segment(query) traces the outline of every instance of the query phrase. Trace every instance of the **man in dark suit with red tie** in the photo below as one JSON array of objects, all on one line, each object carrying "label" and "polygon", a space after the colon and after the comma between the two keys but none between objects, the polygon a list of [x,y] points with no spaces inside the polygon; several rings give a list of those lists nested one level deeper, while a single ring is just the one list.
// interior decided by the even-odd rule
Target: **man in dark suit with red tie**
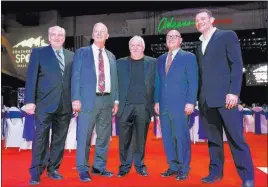
[{"label": "man in dark suit with red tie", "polygon": [[[47,167],[47,175],[54,180],[59,180],[63,178],[63,176],[57,172],[63,157],[65,142],[67,135],[68,129],[72,114],[71,97],[71,92],[70,88],[71,84],[71,73],[74,53],[62,47],[65,40],[65,30],[58,26],[49,28],[49,37],[50,45],[45,47],[35,48],[32,51],[28,68],[26,83],[25,100],[25,111],[29,114],[36,114],[36,127],[32,149],[32,161],[30,171],[31,176],[30,185],[36,185],[40,183],[40,176]],[[50,151],[48,154],[49,144],[49,131],[52,126],[52,135],[51,140]],[[49,155],[47,164],[45,157]]]},{"label": "man in dark suit with red tie", "polygon": [[197,30],[203,34],[199,38],[202,43],[198,47],[197,54],[199,66],[200,80],[199,106],[200,110],[200,114],[208,140],[208,144],[210,156],[209,175],[201,180],[205,183],[212,183],[223,178],[224,155],[223,148],[224,148],[223,139],[223,128],[224,128],[237,170],[243,182],[243,187],[254,187],[254,170],[251,156],[249,148],[243,136],[243,127],[240,123],[240,114],[237,106],[241,89],[242,79],[242,71],[243,65],[241,51],[238,39],[236,33],[230,30],[222,30],[218,29],[213,26],[214,18],[209,10],[204,9],[199,11],[195,18]]}]

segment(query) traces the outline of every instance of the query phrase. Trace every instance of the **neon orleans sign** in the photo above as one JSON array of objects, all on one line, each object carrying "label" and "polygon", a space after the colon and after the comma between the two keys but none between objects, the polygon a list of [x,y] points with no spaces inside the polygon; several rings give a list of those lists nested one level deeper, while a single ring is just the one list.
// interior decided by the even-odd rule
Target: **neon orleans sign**
[{"label": "neon orleans sign", "polygon": [[[158,28],[158,32],[160,33],[165,30],[168,29],[177,29],[183,27],[188,27],[194,25],[195,25],[195,21],[190,20],[178,21],[174,20],[174,17],[171,17],[170,19],[166,17],[163,17],[160,21],[157,28]],[[233,21],[229,18],[225,18],[227,19],[216,19],[213,24],[231,24],[232,22]]]}]

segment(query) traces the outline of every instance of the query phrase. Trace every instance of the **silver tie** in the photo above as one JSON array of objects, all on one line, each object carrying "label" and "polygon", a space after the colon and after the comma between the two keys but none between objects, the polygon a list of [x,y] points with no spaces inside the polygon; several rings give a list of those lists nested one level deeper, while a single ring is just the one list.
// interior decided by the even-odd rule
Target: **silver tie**
[{"label": "silver tie", "polygon": [[60,56],[60,51],[58,50],[56,50],[57,58],[59,62],[59,65],[61,70],[62,76],[64,74],[64,70],[65,66],[64,61],[61,55]]}]

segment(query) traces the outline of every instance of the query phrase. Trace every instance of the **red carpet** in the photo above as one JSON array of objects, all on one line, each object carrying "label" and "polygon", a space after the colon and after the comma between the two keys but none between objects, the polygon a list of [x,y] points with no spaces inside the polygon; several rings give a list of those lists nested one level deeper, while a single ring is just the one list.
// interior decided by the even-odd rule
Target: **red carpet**
[{"label": "red carpet", "polygon": [[[145,157],[145,162],[148,169],[149,177],[142,177],[136,174],[134,167],[126,177],[122,178],[114,177],[110,178],[106,178],[98,176],[92,176],[92,182],[86,183],[81,183],[78,178],[78,175],[75,169],[75,151],[69,152],[65,152],[64,158],[59,172],[63,174],[65,179],[60,181],[54,181],[48,178],[43,174],[41,178],[41,184],[38,186],[67,187],[78,187],[82,186],[103,187],[116,187],[120,186],[129,187],[140,186],[144,187],[148,186],[153,187],[170,187],[181,186],[185,187],[206,186],[233,187],[242,185],[235,168],[228,144],[225,144],[225,158],[224,177],[222,181],[209,185],[201,183],[201,178],[208,174],[208,165],[209,161],[207,145],[206,143],[202,143],[192,144],[192,157],[190,174],[188,180],[182,182],[177,181],[173,178],[163,178],[159,175],[167,168],[166,160],[163,149],[162,140],[156,140],[153,134],[152,127],[151,125],[147,142],[147,149]],[[31,157],[31,150],[24,150],[19,152],[17,148],[12,148],[4,149],[2,141],[2,187],[21,187],[28,186],[29,177],[28,169],[30,165]],[[267,186],[267,174],[266,174],[255,167],[268,167],[267,160],[267,135],[256,135],[252,133],[246,133],[245,137],[250,147],[253,159],[255,170],[255,186],[261,187]],[[119,160],[118,137],[113,137],[110,147],[107,168],[115,174],[118,172]],[[91,162],[92,164],[94,147],[91,151]]]}]

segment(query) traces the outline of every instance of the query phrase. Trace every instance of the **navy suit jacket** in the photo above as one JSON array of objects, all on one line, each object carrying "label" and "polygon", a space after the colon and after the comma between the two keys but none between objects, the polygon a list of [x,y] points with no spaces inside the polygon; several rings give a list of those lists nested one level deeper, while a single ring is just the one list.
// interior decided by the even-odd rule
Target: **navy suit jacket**
[{"label": "navy suit jacket", "polygon": [[25,104],[30,103],[36,104],[36,110],[39,111],[49,113],[55,112],[58,107],[61,97],[62,97],[65,112],[72,112],[71,99],[71,89],[70,91],[71,83],[71,72],[74,54],[74,53],[68,50],[63,49],[65,64],[64,76],[62,76],[61,71],[58,60],[51,46],[49,46],[37,48],[32,49],[32,53],[31,54],[27,72],[25,98]]},{"label": "navy suit jacket", "polygon": [[226,96],[228,93],[238,95],[240,95],[242,80],[243,69],[243,65],[241,51],[239,41],[237,36],[234,31],[226,30],[222,30],[216,29],[209,42],[206,48],[204,55],[201,50],[201,43],[197,49],[197,57],[199,66],[200,82],[199,97],[199,101],[200,107],[206,100],[208,107],[220,107],[225,106]]},{"label": "navy suit jacket", "polygon": [[163,112],[165,106],[171,114],[175,114],[178,112],[178,108],[184,108],[185,104],[187,103],[195,105],[197,99],[198,83],[198,69],[196,60],[196,56],[192,53],[184,51],[180,49],[174,58],[170,67],[168,74],[166,76],[165,70],[166,64],[166,60],[168,53],[163,54],[158,58],[158,62],[156,76],[155,98],[155,102],[159,102],[160,106],[160,113]]},{"label": "navy suit jacket", "polygon": [[[92,46],[88,46],[80,48],[76,51],[73,65],[72,80],[71,91],[72,97],[72,101],[76,100],[80,100],[81,104],[81,112],[90,112],[93,110],[96,94],[96,89],[97,81],[96,72],[93,53]],[[114,55],[109,51],[105,48],[109,61],[110,65],[111,91],[111,99],[110,103],[113,107],[114,101],[119,100],[118,87],[118,81],[116,64],[116,60]]]},{"label": "navy suit jacket", "polygon": [[[117,116],[121,116],[123,112],[126,103],[128,91],[129,86],[131,77],[131,61],[130,57],[127,57],[117,60],[118,77],[119,87],[119,110]],[[150,116],[153,116],[154,95],[155,85],[155,73],[157,60],[154,58],[148,56],[144,56],[144,72],[140,72],[145,74],[144,75],[144,81],[146,89],[146,104],[150,113]]]}]

